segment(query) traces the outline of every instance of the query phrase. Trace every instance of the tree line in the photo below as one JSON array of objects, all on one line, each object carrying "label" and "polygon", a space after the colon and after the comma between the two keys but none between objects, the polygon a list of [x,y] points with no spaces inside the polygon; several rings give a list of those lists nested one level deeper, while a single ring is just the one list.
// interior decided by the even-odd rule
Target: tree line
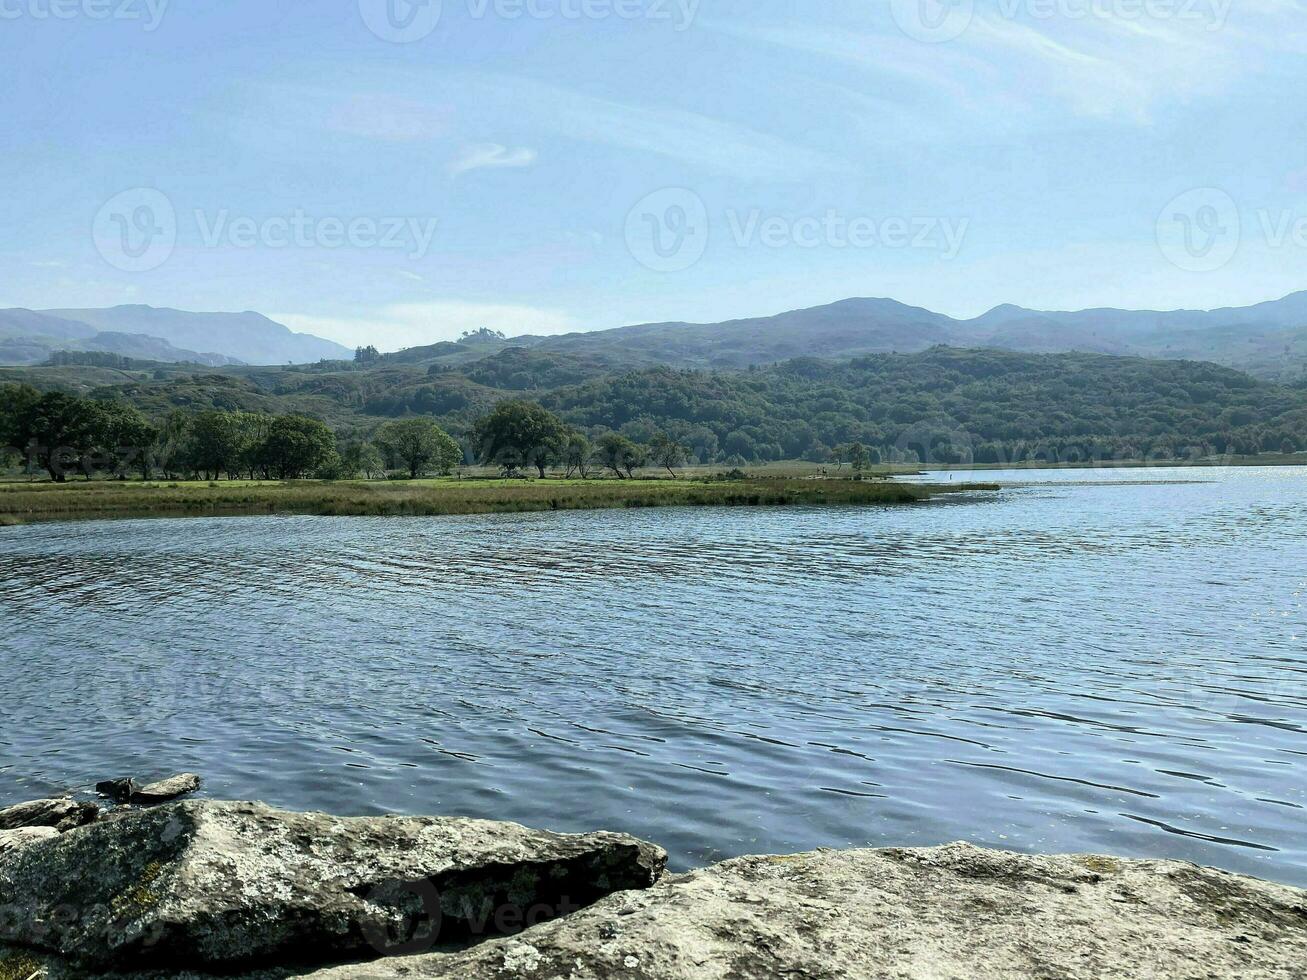
[{"label": "tree line", "polygon": [[1196,455],[1286,453],[1307,450],[1307,391],[1264,383],[1232,370],[1202,363],[1078,354],[1044,355],[939,348],[918,354],[865,356],[844,362],[798,359],[764,368],[733,373],[655,368],[611,374],[540,393],[540,403],[579,427],[603,424],[638,441],[653,428],[689,446],[696,459],[735,465],[785,459],[849,463],[848,448],[861,443],[874,463],[983,463],[1188,458]]},{"label": "tree line", "polygon": [[55,482],[65,482],[70,475],[108,473],[119,477],[265,480],[379,478],[395,473],[412,478],[449,474],[464,463],[477,461],[498,467],[507,478],[533,473],[544,479],[551,468],[562,468],[569,477],[589,478],[597,468],[623,480],[633,478],[637,469],[652,463],[672,473],[688,459],[688,449],[664,433],[656,433],[643,445],[612,431],[594,441],[536,403],[519,399],[502,401],[472,425],[465,446],[427,416],[385,421],[366,439],[338,434],[322,421],[303,415],[209,409],[172,411],[155,420],[123,401],[106,401],[10,384],[0,386],[0,464],[24,466],[29,473],[44,470]]},{"label": "tree line", "polygon": [[[601,468],[616,476],[669,457],[734,467],[775,460],[801,459],[829,465],[837,472],[888,463],[922,464],[1108,461],[1307,451],[1307,389],[1273,385],[1212,364],[1079,354],[1045,355],[939,348],[913,355],[874,355],[841,362],[799,359],[755,370],[731,372],[661,368],[618,371],[559,355],[509,349],[455,370],[390,362],[345,373],[287,368],[248,369],[242,374],[169,375],[94,389],[89,398],[100,405],[135,405],[164,433],[156,452],[180,472],[214,471],[212,459],[239,460],[238,471],[275,475],[279,467],[247,432],[262,433],[270,416],[293,415],[326,420],[335,431],[335,452],[309,466],[286,465],[285,472],[354,475],[396,470],[447,471],[428,434],[385,429],[418,417],[433,421],[456,443],[464,461],[490,461],[510,472],[539,472],[538,461],[580,476]],[[203,410],[237,415],[208,426],[227,434],[225,453],[199,453],[173,412],[192,416]],[[528,411],[507,442],[484,422],[506,398],[545,410],[548,424],[530,423]],[[0,445],[28,445],[26,437],[1,440]],[[104,442],[129,445],[118,430]],[[117,430],[132,419],[118,407]]]},{"label": "tree line", "polygon": [[877,461],[901,463],[1003,462],[1188,458],[1198,454],[1286,453],[1307,450],[1307,388],[1264,383],[1214,364],[1083,354],[1038,355],[1004,351],[939,348],[915,354],[866,356],[840,362],[804,358],[743,371],[690,370],[655,367],[632,370],[560,353],[511,348],[465,365],[405,365],[395,362],[349,374],[269,368],[258,373],[257,382],[210,375],[159,386],[137,385],[128,396],[155,405],[171,400],[280,401],[349,420],[430,415],[461,438],[500,398],[530,398],[583,432],[615,431],[644,446],[659,432],[688,447],[697,463],[734,465],[789,459],[836,463],[857,442]]}]

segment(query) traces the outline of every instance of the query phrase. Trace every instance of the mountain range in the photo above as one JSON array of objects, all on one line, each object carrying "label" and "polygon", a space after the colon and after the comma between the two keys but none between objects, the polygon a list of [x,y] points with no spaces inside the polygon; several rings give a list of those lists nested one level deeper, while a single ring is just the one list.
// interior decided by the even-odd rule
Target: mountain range
[{"label": "mountain range", "polygon": [[513,344],[610,360],[684,367],[740,368],[805,356],[841,358],[870,353],[914,353],[940,344],[958,347],[1004,349],[1032,353],[1083,352],[1216,362],[1271,380],[1287,381],[1301,378],[1307,368],[1307,292],[1299,292],[1279,300],[1241,308],[1165,312],[1098,309],[1070,312],[1039,311],[1005,304],[973,319],[959,319],[889,299],[857,298],[771,316],[711,324],[659,323],[545,338],[517,338]]},{"label": "mountain range", "polygon": [[293,333],[289,328],[258,313],[198,313],[131,304],[104,309],[0,310],[0,364],[25,365],[44,363],[55,351],[88,351],[110,353],[138,360],[215,366],[302,363],[352,357],[352,351],[340,345],[308,334]]},{"label": "mountain range", "polygon": [[[1080,352],[1215,362],[1272,381],[1297,381],[1307,375],[1307,291],[1252,306],[1212,310],[1142,311],[1104,308],[1078,311],[1041,311],[1003,304],[974,319],[959,319],[885,298],[854,298],[771,316],[712,323],[650,323],[568,335],[504,337],[485,330],[456,342],[443,342],[384,355],[384,363],[458,366],[510,347],[567,356],[574,363],[602,369],[657,366],[738,369],[808,356],[838,359],[873,353],[914,353],[940,345],[1037,353]],[[222,367],[349,360],[354,352],[331,341],[296,332],[258,313],[196,313],[143,306],[121,306],[108,309],[0,310],[0,364],[29,365],[43,363],[58,350],[109,352],[138,360]]]}]

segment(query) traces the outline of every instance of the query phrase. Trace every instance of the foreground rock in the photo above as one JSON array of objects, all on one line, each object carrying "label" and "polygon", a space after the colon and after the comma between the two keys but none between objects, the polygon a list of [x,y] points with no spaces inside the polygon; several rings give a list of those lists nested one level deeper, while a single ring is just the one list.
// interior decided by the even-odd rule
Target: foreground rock
[{"label": "foreground rock", "polygon": [[247,980],[413,980],[424,977],[463,980],[769,980],[1052,978],[1307,978],[1307,892],[1179,862],[1122,860],[1096,856],[1032,857],[956,844],[936,848],[814,852],[787,857],[744,857],[685,875],[659,878],[665,856],[659,848],[616,834],[558,835],[487,821],[429,818],[349,818],[283,813],[258,804],[192,802],[112,815],[106,822],[58,834],[50,828],[15,831],[28,839],[0,857],[0,980],[74,980],[91,977],[139,980],[206,980],[219,975]]},{"label": "foreground rock", "polygon": [[60,831],[52,827],[38,826],[0,831],[0,854],[41,841],[59,837]]},{"label": "foreground rock", "polygon": [[620,834],[559,835],[505,823],[454,818],[347,818],[282,812],[260,804],[194,801],[135,811],[0,855],[0,943],[29,954],[54,954],[60,975],[100,976],[111,970],[160,969],[175,977],[180,969],[230,971],[233,967],[338,961],[448,944],[515,929],[581,907],[616,890],[649,886],[661,873],[667,855],[659,848]]},{"label": "foreground rock", "polygon": [[664,980],[746,980],[848,978],[1202,978],[1307,976],[1307,892],[1178,862],[1116,860],[1093,856],[1031,857],[955,844],[931,849],[818,852],[787,857],[747,857],[661,882],[648,890],[615,895],[569,917],[456,954],[397,959],[303,974],[316,980],[349,980],[434,977],[456,980]]},{"label": "foreground rock", "polygon": [[145,785],[134,791],[130,796],[130,802],[145,805],[152,805],[170,801],[198,791],[201,785],[201,778],[193,773],[183,773]]},{"label": "foreground rock", "polygon": [[197,791],[201,785],[201,778],[193,773],[182,773],[142,786],[133,776],[103,781],[95,785],[96,792],[120,804],[132,803],[143,805],[153,805],[170,801]]},{"label": "foreground rock", "polygon": [[31,801],[0,809],[0,831],[14,830],[31,827],[52,827],[59,831],[71,829],[94,821],[98,814],[98,808],[95,804],[80,802],[70,798],[60,798]]}]

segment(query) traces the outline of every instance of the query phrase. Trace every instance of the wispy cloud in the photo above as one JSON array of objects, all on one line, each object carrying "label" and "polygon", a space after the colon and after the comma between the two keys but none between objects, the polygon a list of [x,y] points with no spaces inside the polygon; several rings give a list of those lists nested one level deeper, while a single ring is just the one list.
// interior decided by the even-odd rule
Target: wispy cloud
[{"label": "wispy cloud", "polygon": [[[345,92],[328,86],[272,84],[255,87],[270,113],[270,124],[284,130],[313,130],[391,142],[442,142],[470,132],[492,130],[531,135],[536,145],[562,139],[638,152],[673,159],[714,174],[743,179],[794,179],[809,175],[855,175],[861,171],[852,161],[804,145],[805,136],[789,139],[736,122],[675,108],[600,98],[532,78],[504,74],[389,70],[350,78],[362,91]],[[534,150],[482,142],[458,157],[451,171],[455,174],[485,166],[527,166],[535,161]]]},{"label": "wispy cloud", "polygon": [[457,339],[463,332],[484,327],[505,332],[509,336],[525,334],[559,334],[578,329],[577,323],[568,315],[559,311],[524,305],[482,303],[452,300],[387,305],[373,313],[346,317],[293,313],[270,314],[272,318],[298,331],[307,332],[349,345],[373,344],[386,351]]},{"label": "wispy cloud", "polygon": [[674,159],[723,175],[746,178],[786,178],[815,173],[853,174],[857,169],[851,162],[739,124],[683,110],[612,101],[535,80],[507,75],[475,74],[460,78],[459,89],[466,91],[480,111],[555,136],[653,154]]},{"label": "wispy cloud", "polygon": [[1157,8],[1174,11],[1170,16],[1113,14],[1111,5],[1069,0],[1060,4],[1034,4],[1026,0],[975,3],[975,14],[961,35],[945,43],[923,44],[897,29],[887,14],[868,19],[863,28],[812,27],[810,23],[766,25],[714,24],[712,29],[748,40],[781,46],[811,57],[814,76],[827,73],[832,63],[862,73],[878,96],[909,105],[931,105],[1008,125],[1045,120],[1060,114],[1148,125],[1163,106],[1224,94],[1244,73],[1256,71],[1264,55],[1302,52],[1307,45],[1303,0],[1208,0]]},{"label": "wispy cloud", "polygon": [[465,146],[447,168],[453,177],[478,169],[493,168],[523,168],[534,164],[538,156],[535,150],[525,147],[511,149],[500,144],[484,143]]}]

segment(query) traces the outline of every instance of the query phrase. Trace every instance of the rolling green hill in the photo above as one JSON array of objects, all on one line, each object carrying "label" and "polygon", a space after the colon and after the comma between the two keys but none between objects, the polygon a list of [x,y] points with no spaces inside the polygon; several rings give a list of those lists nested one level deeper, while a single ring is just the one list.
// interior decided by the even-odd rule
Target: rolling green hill
[{"label": "rolling green hill", "polygon": [[1083,354],[1035,354],[939,347],[915,354],[877,354],[840,361],[801,358],[739,372],[657,367],[615,370],[598,357],[510,347],[456,366],[445,362],[449,352],[408,364],[386,356],[366,365],[338,362],[287,368],[236,367],[199,373],[168,364],[121,370],[67,366],[0,370],[0,380],[130,402],[156,418],[176,409],[218,409],[305,414],[322,419],[344,434],[365,436],[384,420],[414,414],[433,416],[459,438],[499,400],[510,397],[533,398],[591,434],[612,428],[644,442],[658,429],[676,436],[702,461],[825,460],[833,447],[861,441],[887,458],[995,462],[1026,458],[1170,458],[1217,453],[1289,452],[1307,449],[1307,386],[1279,386],[1209,363]]}]

